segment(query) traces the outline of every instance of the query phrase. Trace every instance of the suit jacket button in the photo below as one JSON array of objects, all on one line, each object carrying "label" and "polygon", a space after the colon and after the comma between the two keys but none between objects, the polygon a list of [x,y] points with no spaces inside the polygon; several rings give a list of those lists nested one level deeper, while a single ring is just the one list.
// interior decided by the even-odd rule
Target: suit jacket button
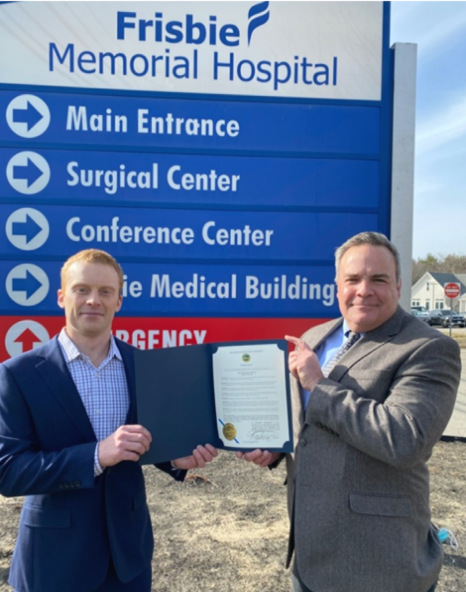
[{"label": "suit jacket button", "polygon": [[303,438],[300,441],[300,446],[304,447],[305,445],[306,447],[307,441],[307,440]]},{"label": "suit jacket button", "polygon": [[316,423],[315,425],[320,428],[323,428],[323,426],[321,422],[316,422]]}]

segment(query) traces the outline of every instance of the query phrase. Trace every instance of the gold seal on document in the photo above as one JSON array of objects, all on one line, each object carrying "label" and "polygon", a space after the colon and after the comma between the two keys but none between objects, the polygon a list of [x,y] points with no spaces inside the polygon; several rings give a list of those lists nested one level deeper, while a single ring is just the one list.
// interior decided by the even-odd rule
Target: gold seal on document
[{"label": "gold seal on document", "polygon": [[223,434],[227,440],[231,440],[235,439],[237,432],[235,426],[231,423],[226,423],[223,427]]}]

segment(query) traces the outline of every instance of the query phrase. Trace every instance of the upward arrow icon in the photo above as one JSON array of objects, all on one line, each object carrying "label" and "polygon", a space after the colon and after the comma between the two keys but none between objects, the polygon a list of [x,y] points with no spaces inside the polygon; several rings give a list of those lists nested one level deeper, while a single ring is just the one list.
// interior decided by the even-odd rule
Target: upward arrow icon
[{"label": "upward arrow icon", "polygon": [[42,343],[41,339],[36,336],[29,328],[26,328],[13,342],[22,344],[22,351],[23,353],[32,349],[33,349],[35,343]]},{"label": "upward arrow icon", "polygon": [[29,319],[17,322],[12,325],[7,332],[5,338],[5,346],[8,353],[11,357],[19,355],[35,348],[49,341],[50,337],[46,328],[41,324],[35,321]]}]

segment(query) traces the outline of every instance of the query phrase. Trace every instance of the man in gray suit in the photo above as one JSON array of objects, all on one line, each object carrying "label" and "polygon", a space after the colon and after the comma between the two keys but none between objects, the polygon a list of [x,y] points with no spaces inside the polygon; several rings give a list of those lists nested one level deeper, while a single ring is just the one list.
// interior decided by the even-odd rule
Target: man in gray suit
[{"label": "man in gray suit", "polygon": [[[442,562],[442,549],[430,520],[428,470],[426,464],[452,413],[461,371],[459,348],[455,342],[404,311],[398,305],[401,286],[399,257],[394,245],[380,233],[364,232],[348,240],[336,252],[336,277],[341,318],[313,328],[299,338],[287,337],[297,348],[288,356],[291,375],[295,453],[287,456],[288,494],[291,522],[288,565],[294,549],[293,586],[294,592],[434,592]],[[281,459],[278,454],[257,450],[240,456],[261,466],[275,466]]]}]

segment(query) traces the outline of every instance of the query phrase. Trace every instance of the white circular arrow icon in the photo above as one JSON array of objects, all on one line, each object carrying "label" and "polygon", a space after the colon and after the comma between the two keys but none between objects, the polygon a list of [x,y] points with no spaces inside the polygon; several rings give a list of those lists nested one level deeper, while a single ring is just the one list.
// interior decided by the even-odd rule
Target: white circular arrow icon
[{"label": "white circular arrow icon", "polygon": [[6,111],[6,118],[8,125],[13,132],[18,135],[25,138],[34,138],[44,133],[47,129],[50,123],[50,112],[46,103],[38,97],[33,95],[25,94],[17,97],[10,102]]},{"label": "white circular arrow icon", "polygon": [[19,153],[12,157],[8,163],[6,171],[8,181],[13,188],[20,193],[29,195],[37,193],[43,190],[47,185],[50,179],[50,168],[44,157],[32,151],[25,151]]},{"label": "white circular arrow icon", "polygon": [[17,248],[26,251],[31,251],[39,248],[47,241],[49,234],[49,224],[46,217],[39,211],[33,208],[21,208],[12,213],[8,218],[6,224],[6,235],[11,244]]},{"label": "white circular arrow icon", "polygon": [[13,268],[9,273],[6,279],[6,289],[9,297],[17,304],[23,306],[33,306],[43,301],[47,295],[49,290],[49,280],[47,274],[38,266],[31,264],[22,264]]},{"label": "white circular arrow icon", "polygon": [[6,335],[5,340],[5,346],[8,354],[12,357],[36,348],[50,340],[50,337],[46,329],[40,324],[32,320],[22,320],[11,326]]}]

